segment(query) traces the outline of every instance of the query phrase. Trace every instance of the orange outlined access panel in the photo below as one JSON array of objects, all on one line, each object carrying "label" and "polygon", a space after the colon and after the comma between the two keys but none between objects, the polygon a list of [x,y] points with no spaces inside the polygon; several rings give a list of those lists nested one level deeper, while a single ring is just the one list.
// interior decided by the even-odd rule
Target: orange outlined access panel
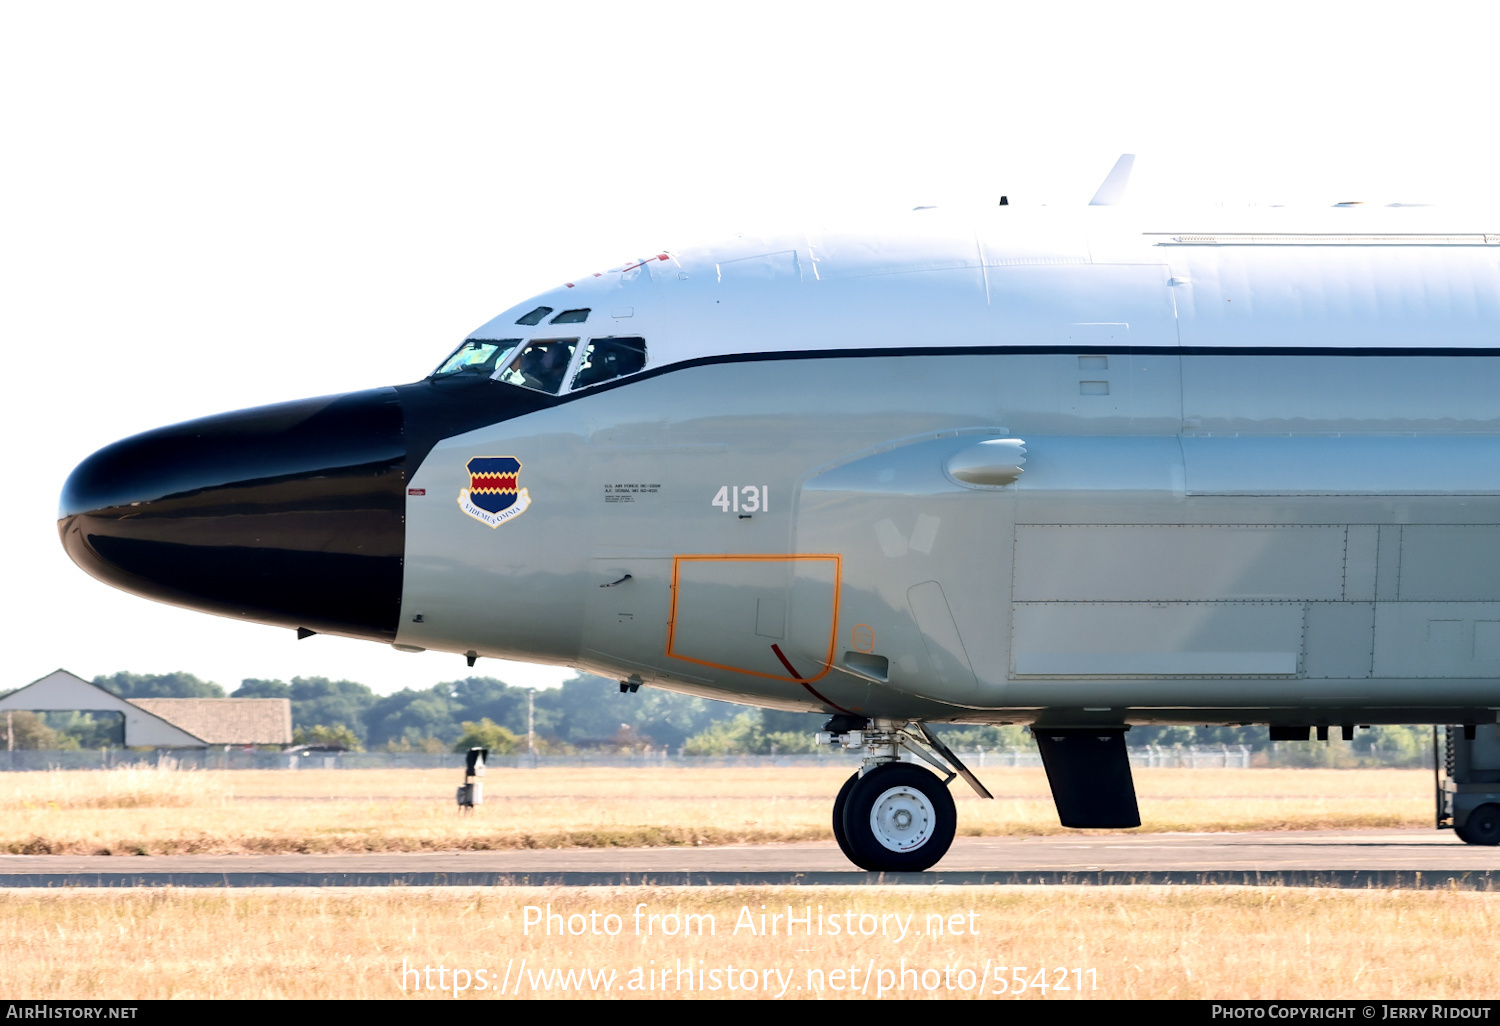
[{"label": "orange outlined access panel", "polygon": [[836,554],[674,555],[666,656],[723,670],[795,683],[820,680],[831,668],[836,644],[842,557]]}]

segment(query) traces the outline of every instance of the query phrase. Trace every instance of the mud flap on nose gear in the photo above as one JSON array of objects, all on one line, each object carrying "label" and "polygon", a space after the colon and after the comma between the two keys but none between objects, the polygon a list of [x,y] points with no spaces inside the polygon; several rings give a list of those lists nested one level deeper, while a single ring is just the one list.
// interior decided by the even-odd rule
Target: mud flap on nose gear
[{"label": "mud flap on nose gear", "polygon": [[1038,745],[1062,826],[1077,828],[1127,828],[1141,825],[1124,736],[1125,727],[1105,728],[1033,728]]}]

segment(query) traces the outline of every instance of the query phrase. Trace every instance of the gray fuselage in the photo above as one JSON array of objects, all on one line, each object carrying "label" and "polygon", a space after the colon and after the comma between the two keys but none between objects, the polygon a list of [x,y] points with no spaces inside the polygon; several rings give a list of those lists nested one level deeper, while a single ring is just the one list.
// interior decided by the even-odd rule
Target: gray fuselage
[{"label": "gray fuselage", "polygon": [[[772,707],[972,723],[1268,722],[1280,724],[1493,721],[1500,702],[1500,249],[1482,236],[1443,239],[1218,237],[1203,241],[1143,233],[1050,254],[1028,245],[918,240],[919,259],[903,272],[890,245],[841,277],[825,240],[752,241],[600,276],[518,306],[474,337],[513,335],[515,315],[539,303],[589,305],[609,325],[575,335],[640,334],[653,349],[647,374],[439,442],[408,481],[405,576],[397,646],[558,663],[696,694]],[[458,506],[475,457],[514,457],[526,512],[491,527]],[[978,484],[955,475],[953,460],[992,439],[1014,439],[1025,460],[1011,483]],[[724,267],[759,260],[755,273],[736,280]]]}]

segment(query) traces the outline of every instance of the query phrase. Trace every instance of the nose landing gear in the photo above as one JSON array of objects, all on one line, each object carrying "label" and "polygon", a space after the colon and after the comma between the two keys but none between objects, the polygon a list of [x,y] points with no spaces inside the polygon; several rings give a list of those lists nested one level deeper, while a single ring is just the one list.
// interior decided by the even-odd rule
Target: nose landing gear
[{"label": "nose landing gear", "polygon": [[[864,766],[844,783],[833,805],[833,831],[842,851],[855,865],[873,872],[918,872],[930,868],[946,854],[956,833],[956,808],[947,784],[961,774],[982,797],[992,797],[954,755],[921,724],[898,725],[892,721],[867,721],[857,730],[837,716],[818,740],[865,751]],[[899,761],[899,751],[904,748],[946,774],[946,779],[915,765]],[[946,766],[926,750],[930,747],[946,760]]]}]

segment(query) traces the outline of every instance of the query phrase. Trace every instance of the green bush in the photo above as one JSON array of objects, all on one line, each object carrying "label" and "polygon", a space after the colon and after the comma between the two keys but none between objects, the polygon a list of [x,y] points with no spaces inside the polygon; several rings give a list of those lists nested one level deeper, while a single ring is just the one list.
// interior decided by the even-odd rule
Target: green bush
[{"label": "green bush", "polygon": [[766,731],[760,711],[747,710],[729,719],[714,722],[705,730],[687,739],[682,747],[686,755],[756,755],[806,753],[816,751],[812,732],[794,731]]},{"label": "green bush", "polygon": [[0,714],[0,743],[12,744],[16,750],[58,750],[77,749],[79,745],[76,739],[62,735],[49,727],[39,715],[29,711],[15,711],[7,714]]},{"label": "green bush", "polygon": [[462,722],[463,733],[451,749],[456,752],[466,752],[471,748],[488,748],[491,754],[507,755],[515,753],[519,746],[518,738],[507,728],[494,722],[490,718],[486,717],[477,722],[469,721]]},{"label": "green bush", "polygon": [[299,728],[294,732],[293,743],[297,745],[341,745],[349,751],[364,751],[359,739],[352,729],[341,723],[330,726],[319,724],[309,727]]}]

